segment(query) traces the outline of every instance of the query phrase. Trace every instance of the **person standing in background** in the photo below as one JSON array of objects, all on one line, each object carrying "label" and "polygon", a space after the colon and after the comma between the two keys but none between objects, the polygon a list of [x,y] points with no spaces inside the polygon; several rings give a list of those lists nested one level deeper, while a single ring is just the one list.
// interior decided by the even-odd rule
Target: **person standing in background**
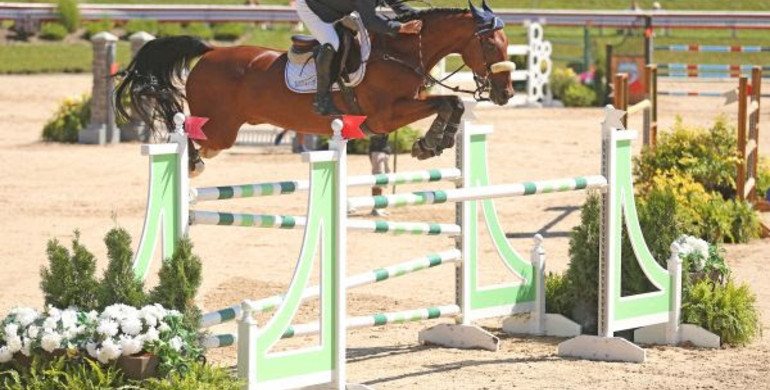
[{"label": "person standing in background", "polygon": [[[370,137],[369,154],[373,175],[390,173],[389,160],[392,150],[388,137],[388,135],[374,135]],[[372,216],[387,216],[388,214],[384,209],[374,209],[370,212]],[[383,187],[374,186],[371,190],[372,196],[377,196],[382,195],[384,190]]]}]

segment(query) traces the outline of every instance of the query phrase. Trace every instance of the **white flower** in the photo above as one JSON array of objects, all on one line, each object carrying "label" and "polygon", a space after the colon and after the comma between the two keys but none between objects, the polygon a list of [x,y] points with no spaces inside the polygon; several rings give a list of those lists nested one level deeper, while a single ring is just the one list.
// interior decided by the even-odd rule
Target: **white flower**
[{"label": "white flower", "polygon": [[160,322],[158,329],[161,332],[166,332],[172,329],[170,327],[166,322]]},{"label": "white flower", "polygon": [[98,318],[98,314],[96,311],[92,310],[93,311],[88,312],[86,317],[89,322],[95,322]]},{"label": "white flower", "polygon": [[4,328],[5,337],[7,338],[13,336],[18,335],[18,333],[19,325],[15,323],[8,323]]},{"label": "white flower", "polygon": [[39,313],[35,310],[30,308],[16,308],[10,313],[15,315],[17,321],[21,327],[27,327],[32,323],[39,317]]},{"label": "white flower", "polygon": [[29,337],[34,339],[38,337],[40,332],[40,327],[33,325],[32,325],[27,328],[27,334]]},{"label": "white flower", "polygon": [[22,349],[23,345],[21,337],[17,335],[13,335],[13,336],[6,338],[6,345],[12,353],[14,353],[18,352]]},{"label": "white flower", "polygon": [[77,311],[72,309],[66,309],[61,314],[61,322],[64,329],[69,329],[73,328],[77,326]]},{"label": "white flower", "polygon": [[29,357],[31,356],[31,349],[33,340],[28,338],[24,338],[23,342],[23,346],[21,350],[21,353],[26,356]]},{"label": "white flower", "polygon": [[61,317],[61,311],[51,305],[49,305],[48,308],[48,316],[55,319],[55,321],[58,321]]},{"label": "white flower", "polygon": [[121,328],[123,332],[129,335],[134,336],[138,335],[142,329],[142,323],[138,318],[134,317],[124,319],[121,323]]},{"label": "white flower", "polygon": [[0,364],[9,362],[13,357],[14,352],[11,352],[9,348],[5,346],[1,347],[0,348]]},{"label": "white flower", "polygon": [[60,347],[62,337],[58,333],[52,332],[46,332],[41,339],[41,346],[44,350],[48,352],[52,352],[56,349]]},{"label": "white flower", "polygon": [[148,343],[156,341],[159,339],[159,332],[154,328],[149,328],[143,337],[145,343]]},{"label": "white flower", "polygon": [[112,305],[107,307],[106,307],[102,313],[101,318],[119,319],[123,317],[122,316],[121,309],[119,305]]},{"label": "white flower", "polygon": [[85,330],[85,326],[77,326],[79,327],[75,327],[67,329],[63,332],[64,337],[70,340],[77,337],[79,335]]},{"label": "white flower", "polygon": [[117,322],[110,320],[101,320],[97,328],[97,332],[105,336],[113,337],[113,336],[117,335],[119,330],[119,326]]},{"label": "white flower", "polygon": [[50,331],[56,329],[58,326],[58,321],[56,318],[52,317],[47,317],[49,318],[46,318],[42,325],[43,329]]},{"label": "white flower", "polygon": [[97,344],[94,342],[88,342],[86,345],[86,349],[89,355],[93,358],[97,358],[98,356]]},{"label": "white flower", "polygon": [[180,337],[176,337],[172,338],[169,342],[169,346],[174,350],[178,352],[182,349],[183,343]]},{"label": "white flower", "polygon": [[121,356],[122,352],[121,347],[117,344],[111,339],[106,339],[102,344],[102,348],[99,349],[97,358],[101,363],[105,364],[111,360],[114,360]]},{"label": "white flower", "polygon": [[125,356],[129,356],[141,352],[143,345],[140,338],[129,337],[124,335],[120,337],[119,342],[123,352],[121,353]]}]

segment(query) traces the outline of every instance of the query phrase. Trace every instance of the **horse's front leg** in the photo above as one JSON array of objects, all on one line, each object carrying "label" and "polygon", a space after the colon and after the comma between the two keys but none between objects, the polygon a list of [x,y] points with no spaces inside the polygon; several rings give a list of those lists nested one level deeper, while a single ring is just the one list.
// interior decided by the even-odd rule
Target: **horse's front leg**
[{"label": "horse's front leg", "polygon": [[407,124],[437,113],[437,117],[423,137],[413,144],[412,151],[412,156],[422,160],[439,155],[444,148],[444,134],[448,123],[454,123],[455,134],[459,119],[462,115],[462,111],[458,114],[455,114],[459,103],[460,110],[462,110],[462,103],[459,98],[452,96],[430,96],[421,100],[406,100],[397,102],[393,107],[394,121],[398,124]]}]

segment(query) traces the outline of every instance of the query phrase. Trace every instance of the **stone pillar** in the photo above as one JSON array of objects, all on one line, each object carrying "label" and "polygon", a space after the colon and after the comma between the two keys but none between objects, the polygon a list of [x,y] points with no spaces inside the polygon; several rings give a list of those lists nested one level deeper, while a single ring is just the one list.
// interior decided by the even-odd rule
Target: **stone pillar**
[{"label": "stone pillar", "polygon": [[[124,126],[121,132],[121,141],[136,141],[147,142],[149,138],[147,132],[146,125],[137,115],[132,112],[130,122]],[[155,36],[142,31],[132,34],[129,38],[131,50],[131,58],[133,59],[141,48],[148,42],[155,39]]]},{"label": "stone pillar", "polygon": [[114,80],[111,76],[114,69],[117,37],[107,32],[102,32],[92,37],[93,53],[93,63],[92,67],[93,77],[93,83],[91,105],[91,119],[88,127],[79,133],[79,143],[94,144],[119,143],[120,139],[120,131],[116,125],[113,101]]}]

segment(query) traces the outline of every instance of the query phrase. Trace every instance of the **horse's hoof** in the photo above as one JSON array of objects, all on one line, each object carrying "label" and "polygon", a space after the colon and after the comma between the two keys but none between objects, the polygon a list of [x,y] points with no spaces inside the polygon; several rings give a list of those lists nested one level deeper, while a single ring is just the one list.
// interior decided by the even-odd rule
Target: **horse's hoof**
[{"label": "horse's hoof", "polygon": [[200,156],[207,159],[211,159],[217,156],[221,151],[222,150],[217,150],[209,149],[205,147],[201,147],[199,150]]},{"label": "horse's hoof", "polygon": [[424,139],[421,137],[418,141],[413,144],[411,153],[412,157],[416,158],[419,160],[424,160],[436,156],[437,152],[433,150],[427,149],[423,144]]},{"label": "horse's hoof", "polygon": [[204,162],[199,159],[194,163],[194,168],[189,172],[189,176],[192,178],[196,177],[203,173],[205,170],[205,166]]},{"label": "horse's hoof", "polygon": [[445,135],[442,140],[440,147],[442,149],[451,149],[455,144],[455,137],[454,135],[448,136],[450,135]]}]

